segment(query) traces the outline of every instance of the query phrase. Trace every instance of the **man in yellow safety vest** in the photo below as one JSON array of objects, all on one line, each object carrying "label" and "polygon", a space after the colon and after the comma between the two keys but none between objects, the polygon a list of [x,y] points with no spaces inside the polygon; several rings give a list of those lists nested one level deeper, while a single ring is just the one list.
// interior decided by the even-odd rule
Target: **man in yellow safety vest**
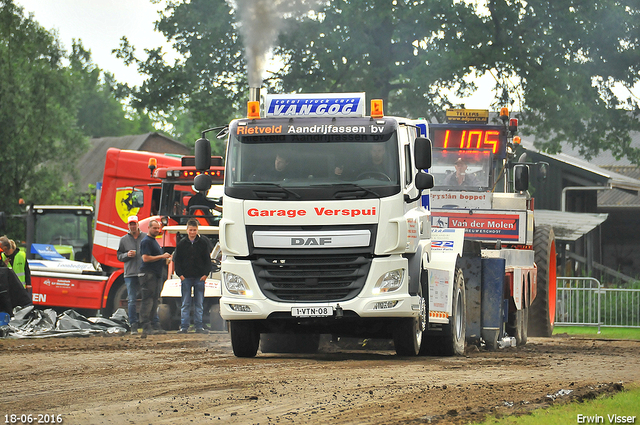
[{"label": "man in yellow safety vest", "polygon": [[26,253],[18,248],[13,240],[8,239],[5,235],[0,238],[1,259],[4,264],[5,265],[13,270],[22,284],[24,288],[31,285],[30,278],[30,272],[26,258]]}]

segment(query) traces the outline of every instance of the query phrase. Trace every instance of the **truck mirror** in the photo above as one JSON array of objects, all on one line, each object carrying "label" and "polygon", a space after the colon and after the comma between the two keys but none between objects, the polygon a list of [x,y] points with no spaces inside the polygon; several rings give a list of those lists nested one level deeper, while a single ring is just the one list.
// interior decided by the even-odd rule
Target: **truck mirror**
[{"label": "truck mirror", "polygon": [[414,148],[414,152],[415,156],[414,160],[416,168],[420,170],[429,169],[432,164],[432,144],[429,138],[417,137],[415,140]]},{"label": "truck mirror", "polygon": [[415,185],[417,189],[421,191],[423,190],[430,189],[434,187],[434,179],[432,175],[427,173],[420,172],[415,175]]},{"label": "truck mirror", "polygon": [[199,139],[195,142],[195,166],[197,170],[202,171],[206,171],[210,169],[211,165],[211,146],[209,140],[203,137]]},{"label": "truck mirror", "polygon": [[142,190],[138,189],[134,189],[131,195],[132,205],[133,208],[139,208],[143,207],[144,203],[144,193]]},{"label": "truck mirror", "polygon": [[549,164],[545,162],[540,162],[536,165],[538,165],[538,180],[541,181],[545,181],[547,178],[548,174]]},{"label": "truck mirror", "polygon": [[419,192],[415,198],[411,198],[410,195],[406,194],[404,195],[404,199],[406,203],[411,203],[416,201],[422,197],[422,191],[434,187],[434,179],[432,175],[427,173],[422,172],[418,172],[415,177],[415,185]]},{"label": "truck mirror", "polygon": [[210,175],[206,174],[201,174],[197,176],[196,176],[194,180],[194,185],[195,189],[199,192],[203,191],[207,191],[210,189],[212,182]]},{"label": "truck mirror", "polygon": [[514,179],[515,191],[519,192],[528,190],[529,182],[528,166],[523,164],[518,164],[514,166]]}]

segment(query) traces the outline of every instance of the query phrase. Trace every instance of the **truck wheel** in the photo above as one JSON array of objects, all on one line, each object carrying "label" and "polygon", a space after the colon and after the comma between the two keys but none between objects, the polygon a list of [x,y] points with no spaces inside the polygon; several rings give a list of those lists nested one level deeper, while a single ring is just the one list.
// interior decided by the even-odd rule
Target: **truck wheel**
[{"label": "truck wheel", "polygon": [[233,352],[236,357],[254,357],[257,353],[258,348],[260,341],[260,335],[253,321],[229,321],[229,328]]},{"label": "truck wheel", "polygon": [[514,337],[516,341],[516,346],[522,346],[526,344],[527,340],[527,327],[526,322],[528,322],[528,309],[521,309],[509,314],[509,321],[506,325],[506,328],[508,335]]},{"label": "truck wheel", "polygon": [[520,332],[519,330],[520,337],[520,341],[516,340],[517,346],[523,346],[527,344],[528,338],[528,324],[529,310],[526,306],[522,311],[522,319],[520,323]]},{"label": "truck wheel", "polygon": [[159,321],[160,326],[165,330],[171,330],[172,328],[171,323],[172,325],[172,316],[171,309],[169,304],[159,304],[157,310]]},{"label": "truck wheel", "polygon": [[556,256],[555,237],[552,227],[548,225],[536,226],[534,233],[534,241],[533,246],[535,253],[534,257],[537,268],[537,294],[529,310],[529,327],[528,332],[530,336],[550,337],[553,331],[555,318],[556,302]]},{"label": "truck wheel", "polygon": [[[528,327],[528,319],[529,311],[526,305],[528,299],[523,294],[522,299],[524,308],[520,310],[516,310],[509,314],[509,319],[506,325],[506,330],[509,336],[515,337],[516,342],[516,346],[522,346],[527,343]],[[512,308],[516,308],[514,304]]]},{"label": "truck wheel", "polygon": [[464,278],[462,269],[456,268],[454,280],[452,307],[452,314],[449,319],[449,324],[443,327],[444,334],[442,344],[442,354],[447,356],[460,355],[464,354],[466,339],[466,296]]},{"label": "truck wheel", "polygon": [[320,341],[320,334],[262,334],[260,338],[260,351],[263,353],[285,353],[308,354],[314,354],[318,352]]},{"label": "truck wheel", "polygon": [[217,302],[211,306],[209,310],[209,313],[211,330],[216,331],[225,331],[225,322],[222,318],[220,314],[220,306]]},{"label": "truck wheel", "polygon": [[420,352],[422,341],[427,319],[427,311],[425,299],[423,298],[422,283],[419,287],[419,313],[417,317],[407,318],[403,318],[394,329],[393,334],[393,339],[396,353],[401,356],[417,356]]},{"label": "truck wheel", "polygon": [[113,302],[113,306],[112,310],[107,317],[111,317],[119,308],[124,308],[128,316],[128,293],[127,289],[126,284],[122,283],[116,291],[114,295]]}]

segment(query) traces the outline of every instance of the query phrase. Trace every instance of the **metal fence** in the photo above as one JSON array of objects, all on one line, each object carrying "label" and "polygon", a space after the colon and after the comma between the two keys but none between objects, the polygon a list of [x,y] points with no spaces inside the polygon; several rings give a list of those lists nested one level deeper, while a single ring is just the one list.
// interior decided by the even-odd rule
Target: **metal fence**
[{"label": "metal fence", "polygon": [[605,288],[597,279],[588,277],[557,277],[557,297],[555,325],[581,326],[616,327],[629,327],[640,328],[640,289],[610,288]]}]

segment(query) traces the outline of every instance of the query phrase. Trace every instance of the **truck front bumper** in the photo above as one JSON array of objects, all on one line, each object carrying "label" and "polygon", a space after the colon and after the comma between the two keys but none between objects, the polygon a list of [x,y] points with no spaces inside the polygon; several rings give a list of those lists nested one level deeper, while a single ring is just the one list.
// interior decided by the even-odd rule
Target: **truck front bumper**
[{"label": "truck front bumper", "polygon": [[[338,317],[346,312],[349,317],[370,318],[391,318],[414,317],[419,316],[420,304],[420,298],[417,294],[411,295],[408,291],[408,263],[406,259],[399,256],[373,259],[365,284],[359,294],[354,298],[344,301],[322,302],[282,302],[269,299],[262,293],[256,280],[250,261],[244,260],[239,260],[229,257],[222,264],[222,284],[221,315],[224,320],[258,320],[309,317],[303,314],[312,314],[312,317]],[[376,289],[376,284],[386,273],[395,270],[403,270],[402,284],[395,290],[388,292],[382,292]],[[247,295],[238,295],[230,293],[224,282],[224,273],[231,273],[242,278],[248,288]],[[328,310],[321,307],[330,307],[331,315],[325,315]]]}]

